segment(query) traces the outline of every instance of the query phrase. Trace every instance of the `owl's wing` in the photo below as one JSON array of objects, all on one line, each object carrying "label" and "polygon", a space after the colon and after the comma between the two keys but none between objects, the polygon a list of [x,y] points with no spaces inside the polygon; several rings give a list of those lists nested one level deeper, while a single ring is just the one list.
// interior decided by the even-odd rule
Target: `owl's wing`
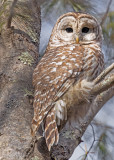
[{"label": "owl's wing", "polygon": [[66,46],[66,48],[60,47],[57,48],[53,50],[51,50],[45,53],[44,57],[41,60],[34,71],[33,76],[33,84],[35,87],[35,93],[34,104],[33,104],[35,111],[35,119],[37,119],[38,120],[42,112],[43,114],[44,110],[46,110],[45,115],[49,111],[45,109],[53,102],[63,94],[64,94],[69,87],[70,86],[71,86],[74,80],[73,76],[74,77],[76,78],[81,71],[82,69],[83,64],[82,57],[83,59],[83,54],[82,47],[73,48]]},{"label": "owl's wing", "polygon": [[45,120],[44,128],[45,130],[45,137],[47,146],[49,151],[50,151],[50,150],[54,143],[57,144],[58,144],[59,136],[58,129],[57,127],[55,113],[56,111],[54,106],[56,101],[62,96],[75,81],[75,79],[72,79],[68,78],[63,84],[60,88],[56,95],[54,97],[52,101],[52,104],[48,106],[47,106],[46,110],[49,112],[45,115],[44,114]]},{"label": "owl's wing", "polygon": [[[39,63],[34,72],[33,77],[33,83],[35,86],[35,95],[33,107],[34,107],[34,117],[32,123],[32,133],[34,136],[35,131],[36,131],[40,124],[46,116],[49,118],[48,122],[54,120],[54,116],[51,111],[55,103],[68,89],[75,81],[82,69],[83,63],[83,53],[81,48],[80,47],[74,48],[69,47],[69,49],[67,45],[67,47],[63,49],[63,47],[56,48],[55,50],[51,50],[47,53],[44,56]],[[50,117],[46,115],[51,115]],[[51,119],[52,117],[53,115],[53,119]]]},{"label": "owl's wing", "polygon": [[[53,107],[54,106],[56,101],[58,100],[62,95],[66,93],[66,91],[69,89],[70,86],[72,86],[75,81],[75,79],[68,79],[65,81],[65,83],[63,83],[63,85],[60,87],[59,91],[57,93],[54,97],[51,103],[46,108],[47,111],[46,111],[47,113],[44,113],[44,118],[47,114]],[[48,112],[47,112],[48,111]]]},{"label": "owl's wing", "polygon": [[[35,95],[34,105],[33,106],[34,107],[34,117],[35,117],[35,119],[33,118],[33,124],[35,124],[36,125],[35,130],[31,132],[35,132],[36,129],[36,127],[39,128],[40,123],[42,122],[42,120],[47,116],[48,113],[54,106],[56,101],[58,100],[63,94],[66,93],[67,90],[69,89],[70,86],[72,86],[72,85],[76,80],[70,77],[65,80],[65,82],[63,82],[62,86],[60,86],[60,88],[57,93],[53,96],[53,93],[55,93],[55,92],[52,92],[52,95],[50,97],[52,97],[52,99],[47,100],[48,102],[46,104],[42,103],[42,101],[45,102],[45,101],[43,101],[42,97],[40,98],[41,95],[39,96],[37,95],[37,93],[41,94],[41,92],[39,91],[39,89],[36,89],[37,92],[36,93]],[[42,101],[38,100],[41,99]],[[46,100],[44,97],[44,100]],[[78,76],[78,73],[77,73]],[[50,92],[49,92],[50,93]],[[48,99],[48,98],[47,98]]]}]

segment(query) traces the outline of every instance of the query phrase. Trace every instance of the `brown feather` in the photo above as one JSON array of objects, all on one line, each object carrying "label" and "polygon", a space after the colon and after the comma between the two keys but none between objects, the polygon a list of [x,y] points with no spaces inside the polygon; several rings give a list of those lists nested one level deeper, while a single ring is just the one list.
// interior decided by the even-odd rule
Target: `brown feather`
[{"label": "brown feather", "polygon": [[50,111],[49,112],[46,118],[45,123],[45,137],[48,149],[50,152],[50,150],[54,143],[57,144],[58,143],[59,135],[58,130],[56,124],[54,112],[54,109],[53,109]]}]

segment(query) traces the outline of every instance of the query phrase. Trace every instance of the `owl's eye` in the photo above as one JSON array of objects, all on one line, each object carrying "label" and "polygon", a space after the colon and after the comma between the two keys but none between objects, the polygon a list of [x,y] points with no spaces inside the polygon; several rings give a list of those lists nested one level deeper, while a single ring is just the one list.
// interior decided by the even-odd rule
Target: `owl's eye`
[{"label": "owl's eye", "polygon": [[88,33],[89,32],[89,28],[88,27],[84,27],[83,29],[82,27],[82,33]]},{"label": "owl's eye", "polygon": [[70,27],[69,27],[65,29],[67,33],[72,33],[73,31],[74,30]]}]

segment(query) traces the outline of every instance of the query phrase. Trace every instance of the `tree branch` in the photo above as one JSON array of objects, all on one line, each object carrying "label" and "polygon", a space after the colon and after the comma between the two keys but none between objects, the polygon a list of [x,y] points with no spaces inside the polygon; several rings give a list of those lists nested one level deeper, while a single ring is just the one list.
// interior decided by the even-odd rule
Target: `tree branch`
[{"label": "tree branch", "polygon": [[93,140],[91,145],[85,156],[83,160],[86,160],[87,157],[93,147],[93,146],[95,142],[95,133],[94,128],[92,124],[90,124],[92,128],[93,136]]},{"label": "tree branch", "polygon": [[96,97],[92,102],[90,105],[89,109],[87,113],[83,119],[80,124],[80,126],[83,126],[80,128],[84,128],[82,129],[83,131],[84,132],[87,127],[90,123],[94,117],[103,106],[108,100],[114,96],[114,87],[112,87],[110,88],[106,91],[103,92],[97,96]]},{"label": "tree branch", "polygon": [[114,63],[112,64],[103,71],[94,81],[95,85],[96,84],[102,80],[102,78],[103,80],[105,76],[114,69]]},{"label": "tree branch", "polygon": [[18,0],[14,0],[11,7],[10,12],[10,14],[8,18],[7,25],[6,27],[9,28],[11,27],[11,23],[14,12],[14,9]]},{"label": "tree branch", "polygon": [[107,17],[110,7],[110,6],[112,2],[112,0],[110,0],[108,4],[107,9],[103,17],[101,23],[101,27],[103,25]]},{"label": "tree branch", "polygon": [[114,85],[114,74],[111,75],[106,78],[101,82],[96,85],[95,86],[92,91],[91,94],[93,95],[97,95],[103,92],[103,91],[107,91],[106,90]]}]

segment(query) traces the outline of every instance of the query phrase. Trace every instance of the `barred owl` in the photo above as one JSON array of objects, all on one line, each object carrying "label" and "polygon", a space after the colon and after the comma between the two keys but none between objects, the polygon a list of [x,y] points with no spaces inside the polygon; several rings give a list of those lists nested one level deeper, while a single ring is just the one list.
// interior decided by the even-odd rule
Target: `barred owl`
[{"label": "barred owl", "polygon": [[102,33],[101,27],[95,18],[89,14],[69,12],[61,16],[57,21],[53,29],[45,54],[35,69],[33,75],[33,84],[35,87],[35,94],[33,106],[34,108],[34,116],[32,121],[31,134],[34,135],[38,129],[41,123],[43,122],[46,142],[49,152],[53,145],[58,143],[59,137],[58,126],[62,126],[61,125],[63,121],[68,121],[69,117],[72,117],[72,113],[78,106],[81,101],[87,101],[91,90],[94,85],[92,81],[98,76],[103,69],[104,63],[103,55],[101,51]]}]

